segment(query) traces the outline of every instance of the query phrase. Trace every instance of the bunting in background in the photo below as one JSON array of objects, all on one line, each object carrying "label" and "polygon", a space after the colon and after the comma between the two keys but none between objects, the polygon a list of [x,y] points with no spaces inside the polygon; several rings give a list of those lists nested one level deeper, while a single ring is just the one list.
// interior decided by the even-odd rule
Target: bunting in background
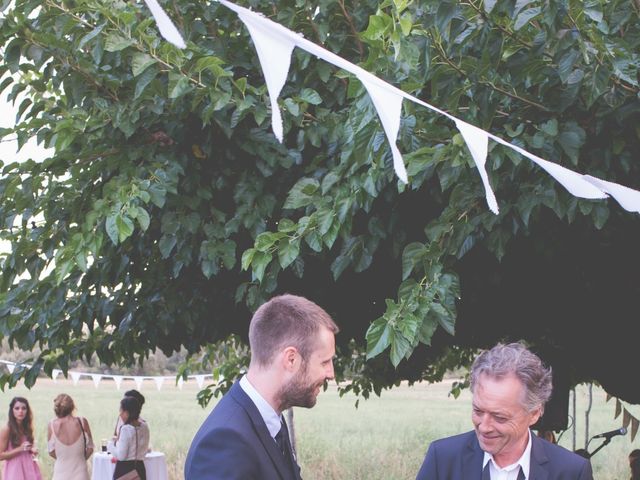
[{"label": "bunting in background", "polygon": [[154,382],[155,380],[157,390],[160,391],[164,382],[164,377],[154,377]]},{"label": "bunting in background", "polygon": [[99,387],[100,382],[102,378],[102,375],[98,374],[92,374],[90,375],[93,381],[94,385],[96,389]]},{"label": "bunting in background", "polygon": [[[378,114],[391,148],[396,175],[404,183],[408,182],[406,169],[396,143],[400,122],[402,99],[406,99],[447,117],[455,123],[466,143],[483,182],[487,204],[492,212],[499,213],[497,202],[486,172],[487,144],[489,138],[506,147],[516,151],[542,168],[574,196],[589,199],[603,199],[610,195],[628,211],[640,213],[640,192],[621,185],[578,173],[534,155],[479,128],[469,124],[387,83],[358,66],[307,40],[301,35],[292,31],[260,14],[225,0],[218,0],[221,4],[236,12],[249,31],[258,54],[269,94],[272,111],[272,128],[276,137],[282,143],[283,136],[282,119],[277,100],[287,77],[292,50],[296,46],[330,63],[355,75],[364,85]],[[159,24],[160,33],[170,42],[177,46],[174,36],[167,36],[162,32],[168,28]],[[149,5],[156,0],[145,0],[152,12],[156,9],[163,10],[157,5]],[[154,19],[160,17],[160,13],[154,13]],[[178,32],[172,24],[172,31]]]},{"label": "bunting in background", "polygon": [[[103,379],[113,380],[117,390],[121,390],[121,385],[124,379],[130,379],[134,382],[138,390],[142,390],[146,380],[153,380],[158,391],[161,391],[163,385],[166,380],[172,380],[176,381],[176,376],[130,376],[114,374],[115,375],[86,372],[74,371],[69,371],[68,373],[72,380],[74,386],[77,386],[82,377],[89,377],[97,390]],[[187,381],[194,380],[199,388],[202,388],[206,378],[213,378],[213,374],[196,374],[187,376]],[[30,368],[31,366],[27,364],[8,361],[4,360],[0,360],[0,364],[4,364],[9,373],[13,373],[18,366],[22,368]],[[58,369],[53,369],[51,377],[57,384],[57,377],[63,372]],[[177,386],[181,391],[185,381],[181,376],[177,381]]]},{"label": "bunting in background", "polygon": [[77,385],[80,378],[81,373],[80,372],[72,371],[74,372],[69,372],[71,376],[74,386],[78,386]]}]

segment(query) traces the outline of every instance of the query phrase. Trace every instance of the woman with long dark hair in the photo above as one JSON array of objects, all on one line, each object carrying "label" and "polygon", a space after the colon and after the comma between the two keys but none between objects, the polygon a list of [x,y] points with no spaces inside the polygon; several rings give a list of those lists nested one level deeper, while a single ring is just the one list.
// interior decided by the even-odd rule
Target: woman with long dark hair
[{"label": "woman with long dark hair", "polygon": [[28,401],[22,397],[14,397],[10,403],[7,425],[0,429],[0,460],[5,460],[3,472],[3,478],[13,480],[42,480],[41,474],[38,463],[35,459],[38,452],[34,444],[33,417]]},{"label": "woman with long dark hair", "polygon": [[146,471],[144,463],[144,459],[148,449],[150,436],[149,431],[148,424],[139,418],[141,407],[140,403],[135,397],[127,396],[120,401],[120,414],[123,424],[119,430],[117,439],[115,443],[115,448],[114,455],[117,461],[114,473],[113,480],[117,480],[122,477],[126,478],[130,478],[131,472],[136,471],[140,480],[146,480]]}]

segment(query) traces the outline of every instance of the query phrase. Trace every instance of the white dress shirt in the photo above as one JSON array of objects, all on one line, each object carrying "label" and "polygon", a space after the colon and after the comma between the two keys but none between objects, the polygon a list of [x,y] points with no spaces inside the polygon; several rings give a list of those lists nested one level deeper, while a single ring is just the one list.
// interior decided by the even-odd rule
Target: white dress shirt
[{"label": "white dress shirt", "polygon": [[271,436],[275,439],[276,434],[281,430],[281,416],[273,408],[262,396],[249,381],[246,374],[240,380],[239,385],[250,398],[257,408],[267,427]]},{"label": "white dress shirt", "polygon": [[492,455],[484,451],[483,470],[488,462],[491,462],[490,467],[490,474],[491,480],[517,480],[521,468],[526,480],[529,480],[531,446],[532,442],[531,437],[531,431],[529,431],[528,443],[521,457],[514,463],[503,468],[499,467],[495,462]]}]

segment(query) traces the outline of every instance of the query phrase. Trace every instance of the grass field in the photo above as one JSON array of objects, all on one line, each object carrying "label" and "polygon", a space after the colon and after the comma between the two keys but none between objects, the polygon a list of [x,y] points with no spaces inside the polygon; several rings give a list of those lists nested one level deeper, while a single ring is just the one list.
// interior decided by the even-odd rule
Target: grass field
[{"label": "grass field", "polygon": [[[470,397],[467,391],[457,400],[448,396],[449,384],[403,386],[361,403],[355,408],[355,396],[340,398],[333,387],[320,395],[317,406],[312,410],[296,409],[294,414],[299,459],[305,480],[343,479],[348,480],[390,480],[415,478],[429,443],[433,439],[470,430]],[[119,392],[112,382],[103,380],[97,390],[91,380],[79,382],[75,387],[70,380],[40,380],[31,391],[22,386],[0,393],[0,404],[5,417],[11,397],[18,395],[28,397],[34,411],[41,467],[45,478],[51,478],[52,460],[46,453],[46,424],[53,415],[53,398],[59,393],[67,393],[75,399],[79,414],[88,418],[98,447],[102,438],[109,438],[115,423],[120,399],[124,391],[135,387],[135,383],[124,381]],[[141,391],[147,399],[142,414],[150,424],[152,448],[166,453],[170,479],[181,480],[185,456],[192,437],[212,407],[202,410],[194,400],[198,389],[194,382],[185,383],[182,390],[167,382],[159,392],[152,382],[146,383]],[[633,448],[640,448],[640,435],[632,443],[629,435],[616,437],[592,458],[595,480],[624,480],[629,478],[627,456]],[[590,419],[590,436],[620,427],[620,417],[614,421],[614,404],[606,402],[604,391],[594,388],[593,404]],[[577,398],[577,448],[584,446],[584,410],[587,404],[586,388],[579,388]],[[571,449],[573,432],[569,430],[561,437],[560,444]],[[592,452],[599,444],[600,440],[593,440],[588,449]],[[640,417],[640,407],[631,412]]]}]

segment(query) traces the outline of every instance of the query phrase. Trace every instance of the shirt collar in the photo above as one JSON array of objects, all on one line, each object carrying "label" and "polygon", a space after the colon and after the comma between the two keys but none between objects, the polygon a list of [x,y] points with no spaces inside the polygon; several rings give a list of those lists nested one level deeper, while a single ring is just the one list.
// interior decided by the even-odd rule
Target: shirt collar
[{"label": "shirt collar", "polygon": [[274,438],[281,428],[281,417],[255,388],[249,381],[246,374],[239,381],[240,386],[256,406],[268,429],[271,436]]},{"label": "shirt collar", "polygon": [[532,445],[531,432],[532,431],[528,430],[528,442],[526,447],[521,457],[514,463],[510,465],[503,468],[499,467],[495,462],[492,455],[484,451],[483,468],[486,467],[487,463],[491,461],[494,468],[498,470],[511,470],[519,465],[521,469],[525,476],[525,480],[529,480],[530,467],[531,447]]}]

